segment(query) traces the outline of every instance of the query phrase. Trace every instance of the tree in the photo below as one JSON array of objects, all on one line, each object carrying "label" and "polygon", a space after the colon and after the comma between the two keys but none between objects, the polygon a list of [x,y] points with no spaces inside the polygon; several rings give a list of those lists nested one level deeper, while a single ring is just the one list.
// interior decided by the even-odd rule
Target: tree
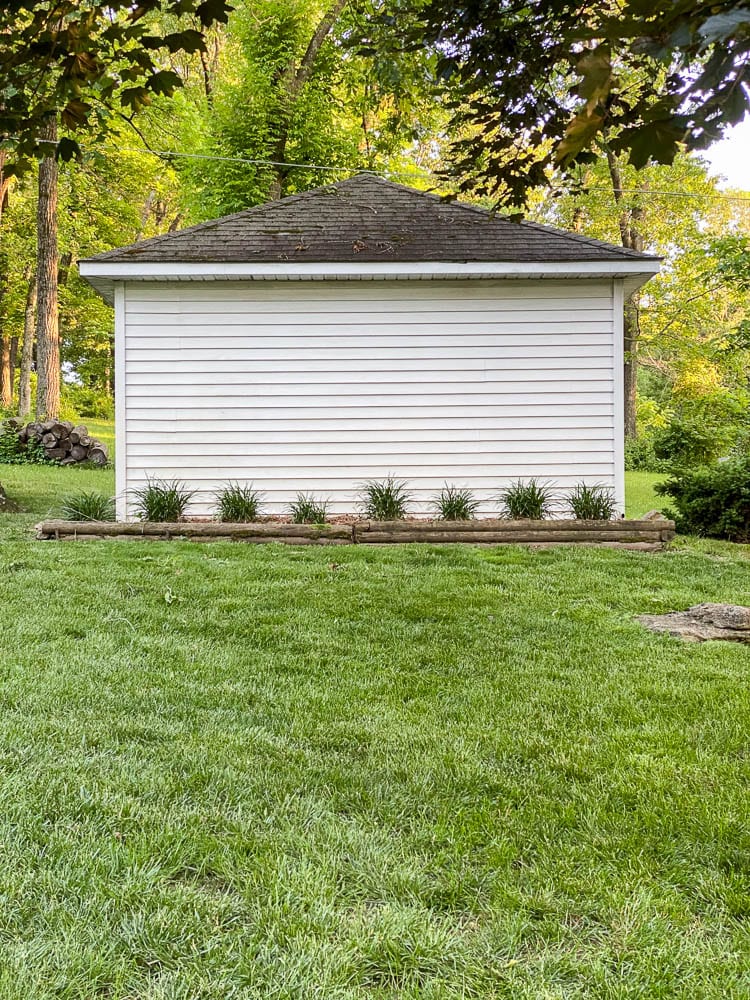
[{"label": "tree", "polygon": [[604,158],[580,171],[577,189],[543,198],[532,211],[537,219],[637,249],[644,247],[666,258],[661,273],[649,282],[642,296],[630,301],[625,315],[626,379],[625,430],[630,438],[636,434],[636,383],[640,383],[639,423],[663,424],[678,413],[693,423],[726,424],[727,441],[735,435],[744,418],[748,354],[738,331],[750,308],[750,289],[739,281],[750,222],[742,196],[735,201],[720,190],[700,159],[680,153],[671,166],[652,165],[637,171],[622,158]]},{"label": "tree", "polygon": [[[58,160],[71,160],[81,152],[75,133],[87,130],[105,136],[112,119],[111,109],[116,105],[124,117],[132,116],[156,94],[170,94],[182,83],[178,74],[162,65],[163,53],[203,50],[203,30],[217,20],[226,19],[229,7],[225,0],[141,0],[134,6],[131,0],[59,0],[51,5],[47,0],[10,0],[5,6],[0,41],[0,132],[5,160],[2,164],[1,179],[29,171],[33,158],[40,158],[37,224],[37,355],[38,359],[37,416],[57,416],[60,400],[60,378],[57,287],[57,204]],[[165,29],[168,14],[183,19],[176,30]],[[185,27],[184,18],[193,16],[196,26]]]},{"label": "tree", "polygon": [[457,172],[464,175],[463,189],[479,190],[506,204],[525,205],[532,188],[548,184],[552,170],[592,162],[603,145],[616,156],[626,153],[634,167],[642,167],[650,160],[670,164],[680,148],[702,149],[718,138],[725,127],[741,120],[750,106],[750,7],[735,0],[669,2],[625,0],[619,3],[562,0],[401,0],[381,7],[361,42],[365,52],[381,54],[399,48],[430,48],[438,54],[437,78],[458,84],[461,93],[453,102],[452,133],[467,132],[454,146]]}]

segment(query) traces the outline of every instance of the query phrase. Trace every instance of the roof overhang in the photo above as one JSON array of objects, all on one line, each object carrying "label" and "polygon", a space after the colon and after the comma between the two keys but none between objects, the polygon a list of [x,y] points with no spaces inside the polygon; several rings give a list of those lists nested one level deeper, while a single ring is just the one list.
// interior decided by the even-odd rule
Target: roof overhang
[{"label": "roof overhang", "polygon": [[150,281],[325,280],[381,280],[538,279],[623,279],[625,293],[629,295],[659,271],[661,260],[644,258],[605,261],[527,262],[418,262],[410,263],[388,262],[329,262],[321,263],[296,261],[260,262],[166,262],[83,260],[79,262],[80,273],[109,303],[113,301],[115,283]]}]

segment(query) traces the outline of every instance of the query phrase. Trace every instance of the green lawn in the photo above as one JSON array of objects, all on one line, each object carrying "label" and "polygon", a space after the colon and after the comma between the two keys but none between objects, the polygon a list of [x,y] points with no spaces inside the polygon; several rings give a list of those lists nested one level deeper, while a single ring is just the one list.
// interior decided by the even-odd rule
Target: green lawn
[{"label": "green lawn", "polygon": [[105,487],[111,472],[3,467],[0,478],[34,513],[0,516],[0,896],[0,996],[5,1000],[213,1000],[269,998],[344,1000],[719,998],[750,996],[750,768],[748,648],[729,644],[691,645],[643,631],[632,616],[716,599],[750,604],[749,547],[684,542],[662,555],[602,550],[445,547],[325,548],[174,543],[35,543],[26,529],[67,484]]}]

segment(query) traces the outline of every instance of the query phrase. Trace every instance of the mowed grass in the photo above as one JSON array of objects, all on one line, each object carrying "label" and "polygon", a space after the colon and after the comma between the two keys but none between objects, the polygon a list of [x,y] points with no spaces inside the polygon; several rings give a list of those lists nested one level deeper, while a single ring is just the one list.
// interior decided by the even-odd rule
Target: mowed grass
[{"label": "mowed grass", "polygon": [[[323,548],[177,543],[37,543],[28,539],[29,516],[0,516],[0,996],[5,1000],[225,1000],[231,998],[455,1000],[459,998],[724,998],[750,995],[750,702],[748,649],[730,644],[691,645],[644,631],[633,615],[720,600],[750,604],[750,549],[712,543],[703,553],[688,543],[662,555],[598,550],[408,546]],[[81,471],[5,468],[0,471],[39,486],[38,511]]]}]

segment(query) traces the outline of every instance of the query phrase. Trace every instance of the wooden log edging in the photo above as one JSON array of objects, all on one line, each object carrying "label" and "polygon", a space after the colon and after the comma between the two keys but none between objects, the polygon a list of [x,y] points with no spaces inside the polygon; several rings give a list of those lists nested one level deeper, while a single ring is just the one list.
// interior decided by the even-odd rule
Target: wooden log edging
[{"label": "wooden log edging", "polygon": [[301,525],[271,522],[257,523],[186,522],[172,523],[137,522],[81,522],[50,520],[36,525],[36,537],[41,540],[141,539],[145,540],[240,541],[248,543],[279,542],[287,544],[353,544],[456,543],[489,545],[506,544],[528,544],[538,546],[565,544],[647,547],[662,547],[675,537],[675,522],[663,519],[623,520],[609,522],[564,520],[530,521],[493,520],[460,522],[430,521],[360,521],[349,524]]}]

